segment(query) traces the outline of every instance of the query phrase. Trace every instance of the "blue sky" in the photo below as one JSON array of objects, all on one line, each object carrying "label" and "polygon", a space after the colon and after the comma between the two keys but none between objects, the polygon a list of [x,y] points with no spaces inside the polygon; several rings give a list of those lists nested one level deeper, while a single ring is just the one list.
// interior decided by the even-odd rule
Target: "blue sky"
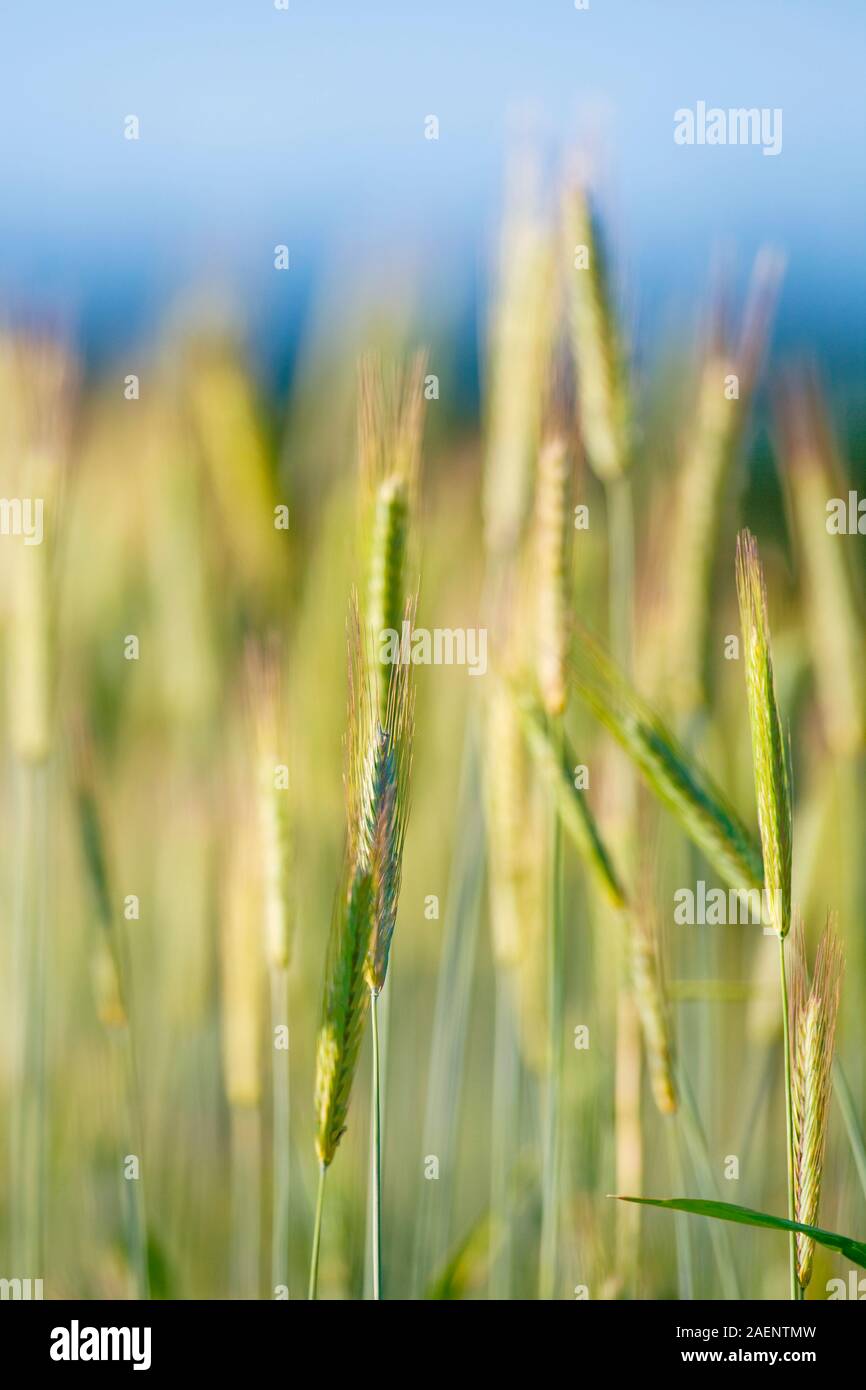
[{"label": "blue sky", "polygon": [[[700,3],[689,0],[592,0],[584,13],[570,0],[358,3],[290,0],[287,13],[265,0],[147,0],[147,4],[5,0],[0,19],[0,295],[18,307],[54,308],[74,319],[85,338],[121,341],[153,326],[179,289],[218,276],[235,285],[266,320],[297,305],[299,294],[336,261],[357,264],[359,277],[405,259],[421,267],[432,297],[474,274],[490,249],[508,137],[517,127],[533,129],[552,160],[574,140],[594,131],[610,157],[606,181],[613,232],[641,315],[662,316],[667,302],[689,309],[715,247],[735,249],[743,266],[759,242],[770,239],[788,252],[790,331],[862,333],[866,319],[866,182],[864,178],[866,7],[861,0],[759,0]],[[754,148],[681,148],[673,143],[673,111],[701,100],[720,106],[782,107],[784,149],[775,159]],[[293,286],[276,291],[268,274],[276,242],[291,246]],[[123,118],[134,112],[142,122],[139,142],[123,140]],[[431,112],[440,120],[440,140],[424,141],[423,120]]]}]

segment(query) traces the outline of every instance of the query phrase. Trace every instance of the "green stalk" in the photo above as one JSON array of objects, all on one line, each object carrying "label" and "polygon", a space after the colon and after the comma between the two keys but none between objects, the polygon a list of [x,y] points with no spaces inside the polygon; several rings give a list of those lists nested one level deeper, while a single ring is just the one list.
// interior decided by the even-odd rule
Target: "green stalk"
[{"label": "green stalk", "polygon": [[[539,1300],[554,1299],[557,1281],[557,1254],[559,1213],[561,1113],[562,1107],[564,1003],[565,996],[562,873],[562,827],[555,800],[551,808],[550,841],[548,987],[548,1079],[546,1096],[543,1158],[542,1213],[539,1278]],[[551,720],[551,739],[559,749],[562,743],[561,720]]]},{"label": "green stalk", "polygon": [[[789,1030],[789,1015],[788,992],[785,963],[784,939],[780,934],[779,941],[780,979],[783,1034],[787,1164],[788,1202],[788,1220],[795,1221],[794,1168],[794,1145],[791,1060]],[[790,1283],[790,1296],[792,1300],[800,1300],[803,1296],[797,1273],[797,1257],[796,1236],[794,1232],[789,1232]]]},{"label": "green stalk", "polygon": [[371,1014],[373,1071],[372,1108],[372,1156],[373,1172],[372,1195],[372,1217],[373,1300],[380,1301],[382,1297],[381,1272],[381,1117],[380,1094],[380,1059],[378,1013],[378,991],[371,989]]},{"label": "green stalk", "polygon": [[327,1168],[325,1164],[320,1163],[312,1247],[308,1289],[308,1299],[312,1301],[316,1300],[317,1296],[318,1276],[325,1180]]}]

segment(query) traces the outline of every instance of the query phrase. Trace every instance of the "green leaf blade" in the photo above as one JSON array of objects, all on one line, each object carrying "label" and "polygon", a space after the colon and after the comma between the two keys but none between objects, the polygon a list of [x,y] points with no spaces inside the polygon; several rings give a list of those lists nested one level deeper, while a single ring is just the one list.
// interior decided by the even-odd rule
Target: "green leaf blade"
[{"label": "green leaf blade", "polygon": [[750,1226],[805,1234],[826,1248],[840,1253],[852,1263],[866,1270],[866,1243],[847,1236],[734,1204],[713,1200],[681,1198],[659,1199],[618,1195],[616,1199],[668,1210],[693,1214]]}]

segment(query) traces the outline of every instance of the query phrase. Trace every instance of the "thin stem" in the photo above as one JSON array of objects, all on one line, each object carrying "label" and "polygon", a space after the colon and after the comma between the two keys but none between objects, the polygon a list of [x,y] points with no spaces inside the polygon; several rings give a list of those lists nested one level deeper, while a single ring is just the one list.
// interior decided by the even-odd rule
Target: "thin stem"
[{"label": "thin stem", "polygon": [[[791,1059],[790,1049],[788,991],[785,964],[784,939],[780,934],[779,943],[780,977],[784,1060],[788,1202],[788,1220],[795,1221],[794,1166],[794,1146]],[[802,1299],[802,1293],[797,1274],[796,1234],[792,1231],[789,1235],[790,1276],[790,1295],[793,1300]]]},{"label": "thin stem", "polygon": [[[549,1071],[546,1097],[543,1160],[542,1221],[539,1278],[539,1299],[546,1300],[554,1299],[557,1279],[557,1245],[559,1212],[560,1136],[562,1097],[564,1004],[564,944],[562,890],[562,833],[560,820],[555,805],[551,812],[550,844],[548,986],[548,1059]],[[562,741],[561,721],[551,721],[551,736],[558,746]]]},{"label": "thin stem", "polygon": [[321,1163],[320,1167],[315,1216],[308,1290],[308,1300],[316,1300],[317,1296],[318,1275],[325,1179],[327,1169],[325,1165]]},{"label": "thin stem", "polygon": [[256,1105],[232,1104],[230,1117],[231,1169],[231,1274],[232,1296],[237,1299],[258,1299],[260,1295],[260,1180],[261,1132],[259,1111]]},{"label": "thin stem", "polygon": [[381,1119],[379,1034],[378,1011],[378,991],[371,989],[371,1008],[373,1059],[372,1124],[373,1202],[372,1242],[373,1269],[373,1297],[377,1302],[382,1298],[381,1277]]},{"label": "thin stem", "polygon": [[46,1137],[46,1067],[45,1044],[46,943],[47,929],[45,894],[47,879],[41,867],[48,859],[48,825],[47,768],[25,762],[19,771],[18,833],[20,838],[16,860],[13,955],[17,999],[16,1034],[15,1108],[12,1129],[13,1188],[16,1196],[12,1205],[11,1236],[15,1267],[26,1277],[40,1277],[44,1266],[44,1236]]},{"label": "thin stem", "polygon": [[477,812],[480,795],[479,711],[473,702],[467,716],[452,856],[447,889],[442,951],[437,982],[423,1134],[423,1153],[439,1156],[441,1180],[424,1183],[420,1197],[413,1254],[412,1289],[414,1297],[421,1297],[433,1271],[440,1267],[450,1247],[459,1122],[467,1040],[479,932],[481,891],[486,859],[483,821]]},{"label": "thin stem", "polygon": [[[385,1115],[387,1104],[388,1050],[391,1001],[391,996],[382,992],[379,999],[377,1017],[379,1049],[378,1079],[380,1100],[379,1111],[380,1131],[384,1133]],[[366,1199],[364,1245],[365,1254],[364,1269],[363,1300],[371,1300],[374,1295],[373,1262],[374,1240],[374,1174],[372,1161],[370,1162]],[[370,1151],[372,1156],[374,1118],[371,1098],[369,1130],[370,1134]],[[392,946],[389,962],[389,972],[393,967],[394,951]]]},{"label": "thin stem", "polygon": [[610,645],[616,659],[626,672],[630,672],[632,661],[632,641],[634,621],[634,523],[631,482],[627,474],[614,479],[606,487],[608,513],[609,562],[610,566],[609,591]]},{"label": "thin stem", "polygon": [[[274,1048],[272,1062],[272,1162],[273,1184],[272,1207],[271,1260],[272,1298],[280,1285],[289,1286],[288,1250],[289,1244],[290,1176],[290,1079],[289,1048]],[[275,1037],[275,1028],[288,1025],[288,977],[286,971],[275,966],[271,972],[271,1038]]]},{"label": "thin stem", "polygon": [[495,1255],[491,1255],[489,1281],[489,1299],[505,1301],[512,1299],[514,1199],[511,1180],[512,1169],[519,1146],[519,1115],[520,1109],[519,1058],[515,1033],[510,986],[504,967],[499,966],[496,975],[494,1055],[492,1101],[491,1210],[494,1232],[501,1232],[501,1242]]},{"label": "thin stem", "polygon": [[[615,1139],[615,1160],[618,1187],[626,1185],[629,1191],[641,1192],[643,1184],[643,1154],[641,1100],[642,1053],[639,1026],[629,986],[620,966],[619,991],[616,1013],[615,1090],[614,1109]],[[609,572],[609,634],[611,650],[622,671],[629,675],[633,666],[635,542],[632,485],[627,470],[606,483]],[[640,1207],[630,1211],[617,1211],[616,1266],[621,1287],[634,1289],[638,1272],[641,1225]],[[635,837],[635,783],[627,758],[619,752],[614,765],[614,794],[621,839],[626,851],[631,853]]]},{"label": "thin stem", "polygon": [[[691,1254],[689,1222],[682,1213],[676,1213],[674,1222],[677,1257],[678,1295],[680,1301],[690,1301],[694,1299],[694,1275]],[[671,1180],[675,1191],[687,1191],[683,1176],[683,1157],[681,1149],[682,1139],[677,1127],[668,1122],[665,1126],[669,1148]]]},{"label": "thin stem", "polygon": [[835,1093],[845,1126],[852,1154],[864,1196],[866,1196],[866,1145],[861,1127],[857,1115],[853,1097],[841,1061],[837,1058],[834,1064]]},{"label": "thin stem", "polygon": [[148,1241],[146,1210],[144,1139],[144,1113],[133,1022],[135,1015],[135,1004],[132,967],[128,937],[110,917],[104,924],[114,944],[127,1020],[118,1035],[122,1065],[122,1082],[126,1112],[126,1136],[123,1141],[139,1159],[139,1177],[125,1182],[127,1193],[127,1220],[131,1267],[134,1271],[138,1299],[147,1301],[150,1297]]},{"label": "thin stem", "polygon": [[122,1054],[124,1088],[127,1113],[127,1133],[132,1152],[138,1156],[140,1172],[137,1178],[127,1180],[127,1222],[131,1264],[135,1274],[137,1297],[141,1302],[150,1299],[147,1226],[144,1181],[143,1127],[141,1097],[134,1045],[131,1032],[131,1023],[128,1019],[119,1037]]},{"label": "thin stem", "polygon": [[[701,1188],[709,1195],[718,1198],[720,1194],[709,1155],[707,1142],[694,1094],[685,1067],[680,1063],[677,1068],[677,1076],[680,1104],[677,1116],[690,1154],[692,1166]],[[724,1298],[735,1301],[742,1297],[729,1234],[724,1223],[711,1221],[709,1228]]]}]

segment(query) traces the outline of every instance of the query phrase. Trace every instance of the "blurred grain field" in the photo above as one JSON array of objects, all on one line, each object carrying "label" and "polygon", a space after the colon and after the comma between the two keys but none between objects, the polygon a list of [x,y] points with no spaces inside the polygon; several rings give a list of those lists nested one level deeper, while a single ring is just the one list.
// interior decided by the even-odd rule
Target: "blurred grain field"
[{"label": "blurred grain field", "polygon": [[[386,1298],[779,1298],[788,1292],[784,1234],[618,1204],[608,1194],[717,1199],[784,1217],[788,1195],[777,937],[759,924],[686,924],[675,917],[678,892],[754,885],[730,879],[629,757],[628,737],[654,711],[674,733],[687,771],[705,767],[761,855],[734,557],[742,526],[756,533],[766,578],[776,694],[791,758],[792,896],[811,962],[829,910],[846,956],[817,1226],[856,1237],[866,1232],[864,866],[863,541],[827,531],[827,504],[862,481],[862,443],[851,402],[821,383],[821,365],[771,350],[775,305],[786,289],[780,252],[762,255],[744,294],[712,290],[664,360],[633,361],[600,223],[581,187],[537,201],[520,182],[506,206],[482,327],[482,408],[477,419],[453,408],[454,345],[441,333],[430,343],[419,394],[424,426],[404,583],[421,628],[486,632],[488,667],[413,665],[416,704],[411,794],[396,931],[384,993],[382,1263]],[[284,399],[267,395],[238,325],[173,324],[142,369],[133,399],[123,374],[84,375],[74,345],[31,325],[6,326],[0,347],[3,498],[44,498],[43,544],[1,535],[4,749],[0,1038],[0,1276],[44,1279],[45,1297],[300,1298],[306,1296],[317,1181],[313,1092],[327,947],[346,836],[347,627],[353,590],[365,605],[372,562],[358,457],[359,357],[372,352],[386,379],[425,341],[425,324],[392,311],[353,319],[340,341],[310,339]],[[365,1027],[345,1133],[329,1168],[319,1271],[320,1298],[371,1296],[370,1037]],[[254,729],[263,691],[249,680],[250,649],[267,653],[280,694],[268,754],[281,769],[286,856],[278,885],[269,880]],[[818,1244],[806,1297],[826,1298],[851,1265]],[[287,969],[270,953],[266,925],[276,909],[290,938]]]}]

